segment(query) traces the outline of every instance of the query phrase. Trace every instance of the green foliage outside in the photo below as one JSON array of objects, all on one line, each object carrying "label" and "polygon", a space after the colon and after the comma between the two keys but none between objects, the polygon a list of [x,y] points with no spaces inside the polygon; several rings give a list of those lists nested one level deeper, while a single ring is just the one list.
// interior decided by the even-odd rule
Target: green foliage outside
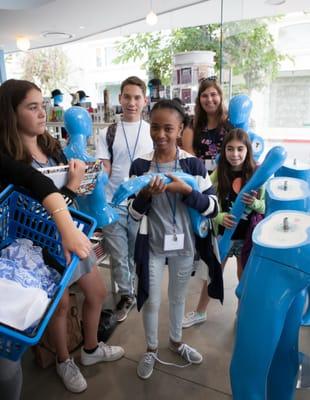
[{"label": "green foliage outside", "polygon": [[69,72],[69,62],[68,58],[61,48],[54,47],[52,48],[48,48],[30,51],[25,54],[22,64],[23,66],[22,79],[29,80],[37,84],[45,95],[49,95],[52,90],[56,88],[60,88],[63,90],[67,87],[67,83]]},{"label": "green foliage outside", "polygon": [[[215,58],[217,72],[220,66],[220,24],[214,24],[201,26],[176,29],[169,33],[163,32],[142,33],[129,36],[126,40],[119,42],[117,50],[119,55],[113,62],[118,63],[125,63],[129,61],[142,60],[142,67],[147,71],[150,78],[160,78],[163,84],[171,84],[173,61],[173,55],[180,52],[200,50],[211,50],[216,52]],[[280,62],[286,57],[276,51],[273,37],[269,32],[266,20],[250,20],[223,24],[223,68],[232,68],[233,76],[242,76],[244,83],[242,89],[249,92],[254,88],[261,89],[270,79],[274,79],[277,73]]]},{"label": "green foliage outside", "polygon": [[226,23],[223,30],[224,39],[223,43],[224,67],[232,67],[233,71],[233,75],[241,75],[244,80],[244,88],[250,91],[255,88],[259,90],[265,86],[276,77],[281,63],[287,56],[276,51],[273,35],[269,32],[267,23],[262,20],[253,20],[249,21],[244,21],[236,23]]}]

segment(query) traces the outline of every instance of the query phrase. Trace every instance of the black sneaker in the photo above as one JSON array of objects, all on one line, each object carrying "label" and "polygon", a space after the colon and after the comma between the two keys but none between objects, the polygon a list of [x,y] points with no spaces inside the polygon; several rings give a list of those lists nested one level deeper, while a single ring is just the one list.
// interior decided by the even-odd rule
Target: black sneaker
[{"label": "black sneaker", "polygon": [[126,295],[122,295],[120,300],[116,307],[116,318],[118,322],[120,322],[124,321],[127,317],[130,310],[135,306],[136,302],[135,297],[133,297]]}]

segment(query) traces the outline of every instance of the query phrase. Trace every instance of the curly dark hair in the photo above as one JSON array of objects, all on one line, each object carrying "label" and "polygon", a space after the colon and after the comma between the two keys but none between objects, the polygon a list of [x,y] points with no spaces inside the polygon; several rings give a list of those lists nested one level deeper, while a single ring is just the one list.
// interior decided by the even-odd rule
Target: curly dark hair
[{"label": "curly dark hair", "polygon": [[182,106],[179,102],[174,99],[173,100],[167,99],[163,99],[159,101],[153,106],[150,115],[151,118],[153,112],[157,110],[164,109],[169,109],[175,111],[179,114],[180,119],[183,124],[186,120],[187,117],[185,112]]}]

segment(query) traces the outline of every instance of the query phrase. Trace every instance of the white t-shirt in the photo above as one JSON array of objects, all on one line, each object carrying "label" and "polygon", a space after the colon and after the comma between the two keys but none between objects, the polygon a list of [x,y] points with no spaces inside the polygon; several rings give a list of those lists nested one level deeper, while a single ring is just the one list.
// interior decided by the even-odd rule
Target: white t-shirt
[{"label": "white t-shirt", "polygon": [[[139,131],[140,121],[134,122],[123,122],[124,131],[121,122],[118,123],[113,144],[113,159],[110,180],[106,188],[107,201],[110,202],[116,189],[121,183],[129,178],[129,170],[131,165],[131,161],[130,157],[133,157],[132,161],[144,154],[151,152],[153,149],[153,142],[150,135],[150,126],[144,119],[141,124],[140,132],[135,152],[134,151],[135,145]],[[98,158],[110,160],[111,157],[106,140],[107,128],[101,130],[99,135],[98,146],[96,150],[96,157]],[[125,137],[126,134],[130,155],[129,155]]]}]

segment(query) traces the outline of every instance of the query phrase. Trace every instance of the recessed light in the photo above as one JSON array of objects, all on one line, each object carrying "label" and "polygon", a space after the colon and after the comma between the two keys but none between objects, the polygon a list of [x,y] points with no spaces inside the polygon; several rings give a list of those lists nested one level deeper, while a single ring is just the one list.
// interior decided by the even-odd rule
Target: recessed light
[{"label": "recessed light", "polygon": [[83,30],[84,28],[85,30],[85,26],[79,26],[79,29]]},{"label": "recessed light", "polygon": [[45,38],[54,39],[70,39],[74,37],[74,35],[70,33],[61,32],[53,31],[49,31],[41,33],[41,36]]},{"label": "recessed light", "polygon": [[16,45],[18,49],[22,51],[26,51],[29,50],[30,46],[30,40],[26,37],[17,37],[16,40]]},{"label": "recessed light", "polygon": [[285,1],[287,0],[266,0],[265,3],[271,5],[281,5],[287,2]]}]

